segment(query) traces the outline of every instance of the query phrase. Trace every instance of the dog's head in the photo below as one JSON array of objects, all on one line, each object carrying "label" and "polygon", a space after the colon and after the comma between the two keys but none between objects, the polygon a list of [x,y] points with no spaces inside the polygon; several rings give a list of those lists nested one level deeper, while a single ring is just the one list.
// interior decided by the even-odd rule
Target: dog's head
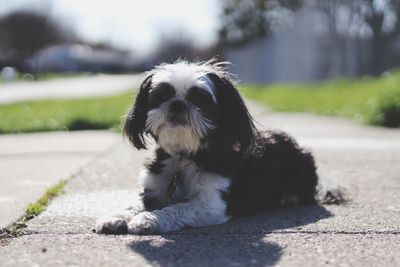
[{"label": "dog's head", "polygon": [[212,139],[218,136],[218,141],[235,150],[243,152],[252,144],[255,131],[252,119],[240,95],[230,79],[230,74],[223,68],[224,64],[211,61],[204,63],[190,63],[182,61],[172,64],[163,64],[150,71],[144,80],[137,95],[135,104],[127,116],[124,128],[125,134],[137,149],[146,148],[146,135],[151,135],[161,147],[171,155],[178,153],[195,154],[198,150],[205,149]]}]

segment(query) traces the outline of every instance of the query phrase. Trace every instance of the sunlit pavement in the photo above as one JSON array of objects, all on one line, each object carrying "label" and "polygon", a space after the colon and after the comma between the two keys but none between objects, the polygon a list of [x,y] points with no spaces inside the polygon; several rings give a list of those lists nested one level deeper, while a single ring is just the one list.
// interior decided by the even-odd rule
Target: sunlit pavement
[{"label": "sunlit pavement", "polygon": [[137,88],[142,75],[138,74],[122,75],[109,75],[102,74],[98,75],[80,77],[62,78],[44,81],[28,82],[22,82],[18,81],[9,83],[0,84],[0,104],[13,103],[23,101],[51,99],[65,99],[89,97],[114,95],[118,93],[125,92],[133,88]]},{"label": "sunlit pavement", "polygon": [[109,147],[119,139],[119,135],[111,131],[81,131],[77,132],[60,132],[40,133],[9,135],[0,135],[0,229],[6,227],[20,218],[24,213],[25,209],[29,203],[33,203],[43,195],[46,190],[63,180],[69,178],[101,153],[105,152]]},{"label": "sunlit pavement", "polygon": [[[264,266],[268,265],[287,266],[400,266],[400,131],[359,125],[342,119],[301,114],[278,114],[270,113],[251,103],[251,109],[258,122],[265,128],[276,128],[288,131],[298,139],[299,143],[308,147],[314,152],[320,175],[326,183],[339,185],[347,189],[351,202],[342,206],[310,206],[277,210],[254,217],[236,220],[224,225],[184,230],[168,235],[140,236],[106,236],[93,233],[94,222],[98,216],[135,203],[137,191],[136,180],[138,171],[143,161],[151,152],[137,152],[120,139],[111,145],[107,151],[81,169],[67,185],[66,193],[55,199],[44,213],[28,222],[28,235],[0,242],[0,260],[2,266],[142,266],[150,265],[163,266]],[[52,168],[45,164],[43,168]]]}]

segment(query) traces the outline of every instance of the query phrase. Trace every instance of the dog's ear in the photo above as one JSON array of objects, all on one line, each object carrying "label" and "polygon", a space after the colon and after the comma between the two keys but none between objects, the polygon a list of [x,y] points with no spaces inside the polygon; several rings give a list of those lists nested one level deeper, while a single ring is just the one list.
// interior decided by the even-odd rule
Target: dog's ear
[{"label": "dog's ear", "polygon": [[254,142],[255,135],[257,131],[254,125],[252,116],[250,114],[243,100],[238,91],[229,79],[225,77],[221,77],[213,73],[209,73],[208,75],[215,87],[216,96],[221,115],[219,125],[222,131],[224,138],[224,142],[228,142],[235,150],[242,152],[246,151]]},{"label": "dog's ear", "polygon": [[133,107],[128,114],[125,121],[124,128],[124,135],[129,138],[129,139],[137,149],[146,149],[146,143],[145,139],[146,131],[146,124],[148,109],[149,89],[150,91],[152,75],[145,78],[136,97],[135,103]]}]

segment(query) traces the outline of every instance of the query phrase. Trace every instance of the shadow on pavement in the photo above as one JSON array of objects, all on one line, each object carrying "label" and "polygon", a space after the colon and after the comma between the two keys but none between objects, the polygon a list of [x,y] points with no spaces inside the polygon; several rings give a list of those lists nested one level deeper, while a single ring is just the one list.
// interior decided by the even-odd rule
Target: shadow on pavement
[{"label": "shadow on pavement", "polygon": [[147,238],[138,242],[134,242],[129,245],[132,250],[142,255],[152,264],[159,266],[232,266],[267,265],[271,265],[278,261],[282,253],[282,248],[275,243],[262,241],[263,234],[259,234],[243,235],[239,234],[225,235],[220,236],[216,235],[193,235],[186,235],[182,233],[162,236],[163,241],[159,242]]},{"label": "shadow on pavement", "polygon": [[283,253],[283,248],[276,243],[268,241],[268,233],[285,229],[297,228],[332,216],[330,212],[321,206],[304,206],[296,208],[282,209],[276,210],[253,217],[237,219],[223,225],[208,227],[186,229],[172,234],[157,236],[144,236],[128,245],[131,250],[140,254],[152,264],[164,266],[268,266],[277,263]]}]

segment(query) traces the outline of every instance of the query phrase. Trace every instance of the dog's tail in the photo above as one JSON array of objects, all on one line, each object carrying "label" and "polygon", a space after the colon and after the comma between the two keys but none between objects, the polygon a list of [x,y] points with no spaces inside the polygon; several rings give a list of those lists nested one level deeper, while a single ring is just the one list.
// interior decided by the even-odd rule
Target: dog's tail
[{"label": "dog's tail", "polygon": [[318,184],[316,192],[315,199],[318,204],[325,205],[340,205],[349,202],[350,198],[348,193],[345,188],[338,186],[330,186]]}]

